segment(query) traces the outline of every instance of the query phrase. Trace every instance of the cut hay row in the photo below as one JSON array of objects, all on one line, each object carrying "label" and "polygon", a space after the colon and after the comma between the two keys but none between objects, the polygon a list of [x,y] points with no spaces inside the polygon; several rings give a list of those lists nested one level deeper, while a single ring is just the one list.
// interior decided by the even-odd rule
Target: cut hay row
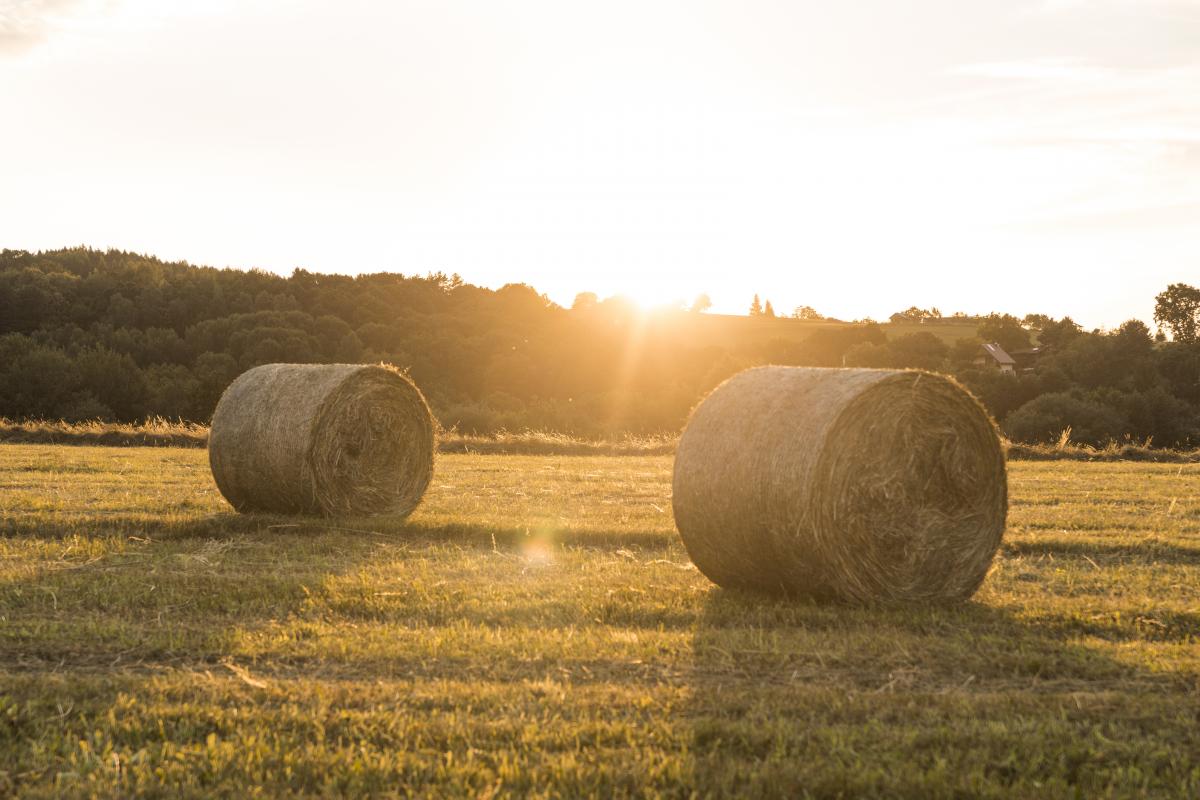
[{"label": "cut hay row", "polygon": [[108,422],[97,420],[70,422],[63,420],[17,420],[0,417],[0,444],[31,444],[127,447],[183,447],[202,448],[207,446],[209,427],[203,424],[153,417],[134,424]]},{"label": "cut hay row", "polygon": [[1003,452],[992,421],[974,398],[952,380],[934,374],[911,371],[766,367],[744,371],[719,386],[695,409],[677,448],[673,485],[674,519],[693,562],[706,575],[721,586],[845,601],[954,601],[971,596],[986,576],[1006,525],[1007,487]]},{"label": "cut hay row", "polygon": [[[128,424],[94,421],[76,423],[44,420],[18,421],[0,418],[0,444],[39,444],[85,446],[139,447],[150,446],[204,448],[208,445],[209,427],[202,424],[156,418],[137,424]],[[550,431],[501,432],[491,435],[472,435],[438,428],[437,452],[451,454],[502,455],[654,456],[674,454],[678,437],[671,435],[632,435],[610,440],[590,440]]]},{"label": "cut hay row", "polygon": [[[205,448],[210,430],[207,425],[156,418],[135,424],[92,421],[74,423],[57,420],[18,421],[0,417],[0,444],[37,444],[81,446]],[[451,430],[438,432],[437,445],[438,453],[493,455],[595,455],[628,456],[673,455],[679,437],[670,435],[634,436],[613,440],[591,440],[549,431],[502,432],[492,435],[470,435]],[[1101,448],[1071,443],[1050,445],[1017,443],[1004,440],[1007,460],[1116,462],[1133,461],[1156,463],[1200,463],[1200,449],[1175,450],[1127,442],[1111,442]]]}]

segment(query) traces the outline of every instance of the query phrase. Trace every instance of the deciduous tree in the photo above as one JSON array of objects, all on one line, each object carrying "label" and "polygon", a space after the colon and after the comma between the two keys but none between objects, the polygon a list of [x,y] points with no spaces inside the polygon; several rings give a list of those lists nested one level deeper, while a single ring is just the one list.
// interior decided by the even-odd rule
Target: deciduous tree
[{"label": "deciduous tree", "polygon": [[1157,295],[1154,316],[1155,321],[1169,329],[1175,341],[1186,343],[1196,342],[1200,333],[1200,289],[1181,283],[1169,285],[1167,290]]}]

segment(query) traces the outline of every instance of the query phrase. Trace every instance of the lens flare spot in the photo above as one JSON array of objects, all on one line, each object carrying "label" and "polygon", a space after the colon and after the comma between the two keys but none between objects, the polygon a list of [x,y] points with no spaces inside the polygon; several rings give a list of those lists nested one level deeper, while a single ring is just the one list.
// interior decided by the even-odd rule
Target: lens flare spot
[{"label": "lens flare spot", "polygon": [[536,566],[547,566],[555,563],[555,533],[553,529],[546,528],[527,531],[526,537],[521,544],[521,554],[526,563]]}]

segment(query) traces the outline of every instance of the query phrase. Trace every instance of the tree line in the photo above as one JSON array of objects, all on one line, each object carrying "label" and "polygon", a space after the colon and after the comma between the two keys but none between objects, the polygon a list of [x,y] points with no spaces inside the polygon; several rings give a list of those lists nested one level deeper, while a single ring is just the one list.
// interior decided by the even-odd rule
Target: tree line
[{"label": "tree line", "polygon": [[[584,295],[565,309],[523,283],[486,290],[440,272],[423,276],[393,274],[327,275],[298,270],[286,277],[255,270],[214,269],[124,252],[78,248],[40,253],[0,250],[0,416],[135,421],[152,415],[206,422],[225,386],[244,369],[270,362],[389,362],[407,370],[422,388],[443,425],[476,434],[535,427],[588,437],[679,431],[693,405],[709,390],[740,369],[764,363],[821,366],[918,367],[952,373],[976,393],[1013,439],[1049,442],[1070,426],[1074,441],[1147,440],[1166,447],[1200,444],[1200,344],[1196,340],[1200,291],[1179,284],[1159,296],[1160,324],[1173,331],[1173,341],[1157,341],[1146,325],[1133,319],[1114,331],[1085,331],[1068,318],[991,316],[974,320],[975,333],[949,343],[932,316],[919,325],[909,308],[904,325],[830,323],[808,307],[789,320],[705,315],[707,303],[647,315],[626,299]],[[977,362],[984,340],[1012,350],[1044,349],[1027,371],[1009,375]]]}]

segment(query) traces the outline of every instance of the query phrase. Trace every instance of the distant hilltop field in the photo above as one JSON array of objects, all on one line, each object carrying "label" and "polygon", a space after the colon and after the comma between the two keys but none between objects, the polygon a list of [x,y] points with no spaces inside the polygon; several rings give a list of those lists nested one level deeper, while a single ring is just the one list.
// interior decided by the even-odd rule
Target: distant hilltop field
[{"label": "distant hilltop field", "polygon": [[627,299],[582,293],[569,308],[556,304],[527,284],[513,283],[491,291],[442,273],[327,275],[297,270],[287,277],[255,270],[215,269],[125,252],[77,248],[48,252],[0,251],[0,417],[129,424],[156,417],[206,424],[223,389],[244,370],[263,363],[388,363],[406,371],[421,388],[442,427],[470,437],[536,429],[575,439],[604,440],[678,434],[695,403],[722,381],[745,368],[766,364],[836,367],[920,368],[953,375],[980,399],[1011,440],[1018,443],[1185,448],[1200,445],[1200,290],[1175,283],[1156,298],[1157,332],[1135,319],[1112,331],[1084,331],[1069,318],[998,313],[972,318],[912,306],[884,322],[831,320],[808,306],[783,314],[755,297],[748,316],[711,314],[703,297],[689,307],[644,311]]},{"label": "distant hilltop field", "polygon": [[[817,331],[828,331],[872,327],[877,328],[887,337],[897,337],[922,332],[929,333],[950,347],[963,340],[976,340],[979,325],[988,318],[962,317],[946,317],[890,320],[886,322],[862,321],[847,321],[826,318],[810,319],[781,316],[772,317],[703,313],[689,315],[686,319],[692,335],[704,343],[753,342],[766,343],[775,340],[801,342]],[[679,325],[679,319],[660,314],[659,318]]]}]

